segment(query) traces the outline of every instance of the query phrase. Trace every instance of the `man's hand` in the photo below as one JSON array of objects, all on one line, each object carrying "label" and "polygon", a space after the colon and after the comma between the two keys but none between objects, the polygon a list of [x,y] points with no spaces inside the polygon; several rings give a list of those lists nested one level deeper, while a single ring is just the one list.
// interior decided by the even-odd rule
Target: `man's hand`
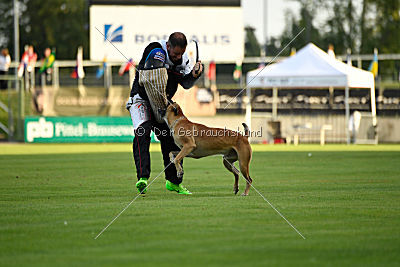
[{"label": "man's hand", "polygon": [[192,72],[192,74],[194,78],[198,78],[201,74],[203,71],[203,64],[201,64],[201,61],[198,61],[194,66]]}]

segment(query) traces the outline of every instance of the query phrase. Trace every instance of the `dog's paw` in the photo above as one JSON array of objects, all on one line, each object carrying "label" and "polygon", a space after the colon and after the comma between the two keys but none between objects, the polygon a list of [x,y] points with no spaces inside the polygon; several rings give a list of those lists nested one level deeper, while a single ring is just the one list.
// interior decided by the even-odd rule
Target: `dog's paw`
[{"label": "dog's paw", "polygon": [[239,188],[238,187],[234,187],[234,191],[233,189],[235,195],[239,192]]},{"label": "dog's paw", "polygon": [[171,152],[169,154],[170,162],[174,162],[175,158],[174,154]]},{"label": "dog's paw", "polygon": [[182,171],[178,171],[177,173],[177,177],[180,178],[182,178],[184,173],[183,169]]},{"label": "dog's paw", "polygon": [[240,195],[242,196],[248,196],[248,193],[245,193],[245,192]]}]

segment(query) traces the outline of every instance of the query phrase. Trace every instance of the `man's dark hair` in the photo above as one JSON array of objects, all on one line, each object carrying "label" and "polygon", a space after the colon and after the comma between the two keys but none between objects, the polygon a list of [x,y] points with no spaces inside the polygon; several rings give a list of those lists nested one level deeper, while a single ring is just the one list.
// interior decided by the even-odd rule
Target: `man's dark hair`
[{"label": "man's dark hair", "polygon": [[173,47],[174,47],[178,46],[182,48],[186,48],[187,44],[187,40],[185,35],[183,33],[179,32],[174,32],[169,36],[168,43]]}]

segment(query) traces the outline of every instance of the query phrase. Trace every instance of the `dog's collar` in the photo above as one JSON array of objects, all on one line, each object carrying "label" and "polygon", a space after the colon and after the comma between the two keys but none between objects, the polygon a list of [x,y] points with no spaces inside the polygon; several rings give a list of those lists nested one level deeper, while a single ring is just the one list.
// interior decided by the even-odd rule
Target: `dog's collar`
[{"label": "dog's collar", "polygon": [[174,128],[178,122],[184,118],[183,116],[177,119],[171,124],[170,129],[172,131],[174,131]]}]

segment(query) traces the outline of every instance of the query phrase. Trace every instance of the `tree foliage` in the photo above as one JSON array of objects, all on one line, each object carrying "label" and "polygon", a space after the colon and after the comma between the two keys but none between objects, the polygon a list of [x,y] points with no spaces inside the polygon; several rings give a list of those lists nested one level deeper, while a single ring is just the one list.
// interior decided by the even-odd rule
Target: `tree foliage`
[{"label": "tree foliage", "polygon": [[[289,11],[286,15],[286,25],[284,31],[278,40],[270,40],[270,43],[276,42],[280,43],[282,47],[291,41],[296,34],[305,28],[305,31],[292,43],[291,47],[301,48],[311,41],[326,51],[330,43],[334,46],[335,54],[346,54],[347,48],[350,48],[353,54],[373,54],[374,48],[378,48],[379,53],[400,53],[400,0],[333,0],[329,1],[317,0],[291,0],[300,3],[300,13],[298,17]],[[396,80],[399,66],[393,61],[380,62],[380,74],[387,78],[392,77],[391,79]],[[365,61],[362,68],[367,68],[369,63]],[[290,50],[286,49],[283,54],[288,55]],[[322,10],[323,16],[318,16]]]},{"label": "tree foliage", "polygon": [[[345,54],[347,48],[351,48],[354,53],[372,53],[375,46],[382,53],[400,53],[399,37],[400,33],[400,0],[333,0],[329,1],[317,0],[290,0],[300,3],[300,14],[296,15],[291,12],[286,12],[286,25],[282,35],[278,38],[270,39],[267,46],[268,56],[277,54],[282,47],[291,41],[294,36],[304,28],[304,32],[292,43],[291,47],[301,48],[311,41],[326,50],[329,44],[334,44],[336,54]],[[44,48],[49,47],[56,48],[57,59],[71,59],[75,57],[78,46],[83,45],[84,49],[84,57],[87,58],[88,52],[88,11],[87,0],[19,0],[20,6],[20,18],[19,22],[20,36],[20,46],[22,51],[25,44],[33,44],[37,53],[41,55]],[[12,55],[14,46],[13,31],[13,0],[0,0],[0,46],[9,48]],[[254,34],[254,28],[246,27],[245,56],[259,56],[261,47]],[[322,20],[317,16],[323,12]],[[290,48],[282,54],[288,55]]]},{"label": "tree foliage", "polygon": [[248,26],[246,26],[245,29],[246,36],[245,39],[245,56],[248,57],[256,56],[260,56],[260,50],[261,48],[259,42],[258,42],[254,32],[255,30],[255,28]]},{"label": "tree foliage", "polygon": [[[20,41],[21,53],[25,44],[32,44],[40,57],[46,47],[56,48],[56,59],[70,59],[75,58],[78,45],[83,46],[85,55],[88,55],[88,17],[87,2],[84,0],[53,0],[49,1],[43,0],[23,0],[19,1],[19,21]],[[0,0],[0,40],[3,46],[7,46],[12,52],[14,47],[13,30],[13,1],[7,0]]]},{"label": "tree foliage", "polygon": [[[400,0],[334,0],[330,1],[316,0],[291,0],[300,3],[300,14],[297,18],[292,12],[287,12],[285,29],[279,39],[282,45],[291,41],[294,36],[304,28],[306,29],[294,42],[295,48],[300,48],[309,42],[313,42],[326,50],[329,44],[333,44],[336,53],[341,54],[345,54],[348,47],[355,53],[365,53],[369,54],[373,53],[374,47],[377,47],[381,53],[400,53],[400,47],[399,43],[400,35]],[[319,22],[316,21],[320,10],[324,13],[324,18]]]}]

